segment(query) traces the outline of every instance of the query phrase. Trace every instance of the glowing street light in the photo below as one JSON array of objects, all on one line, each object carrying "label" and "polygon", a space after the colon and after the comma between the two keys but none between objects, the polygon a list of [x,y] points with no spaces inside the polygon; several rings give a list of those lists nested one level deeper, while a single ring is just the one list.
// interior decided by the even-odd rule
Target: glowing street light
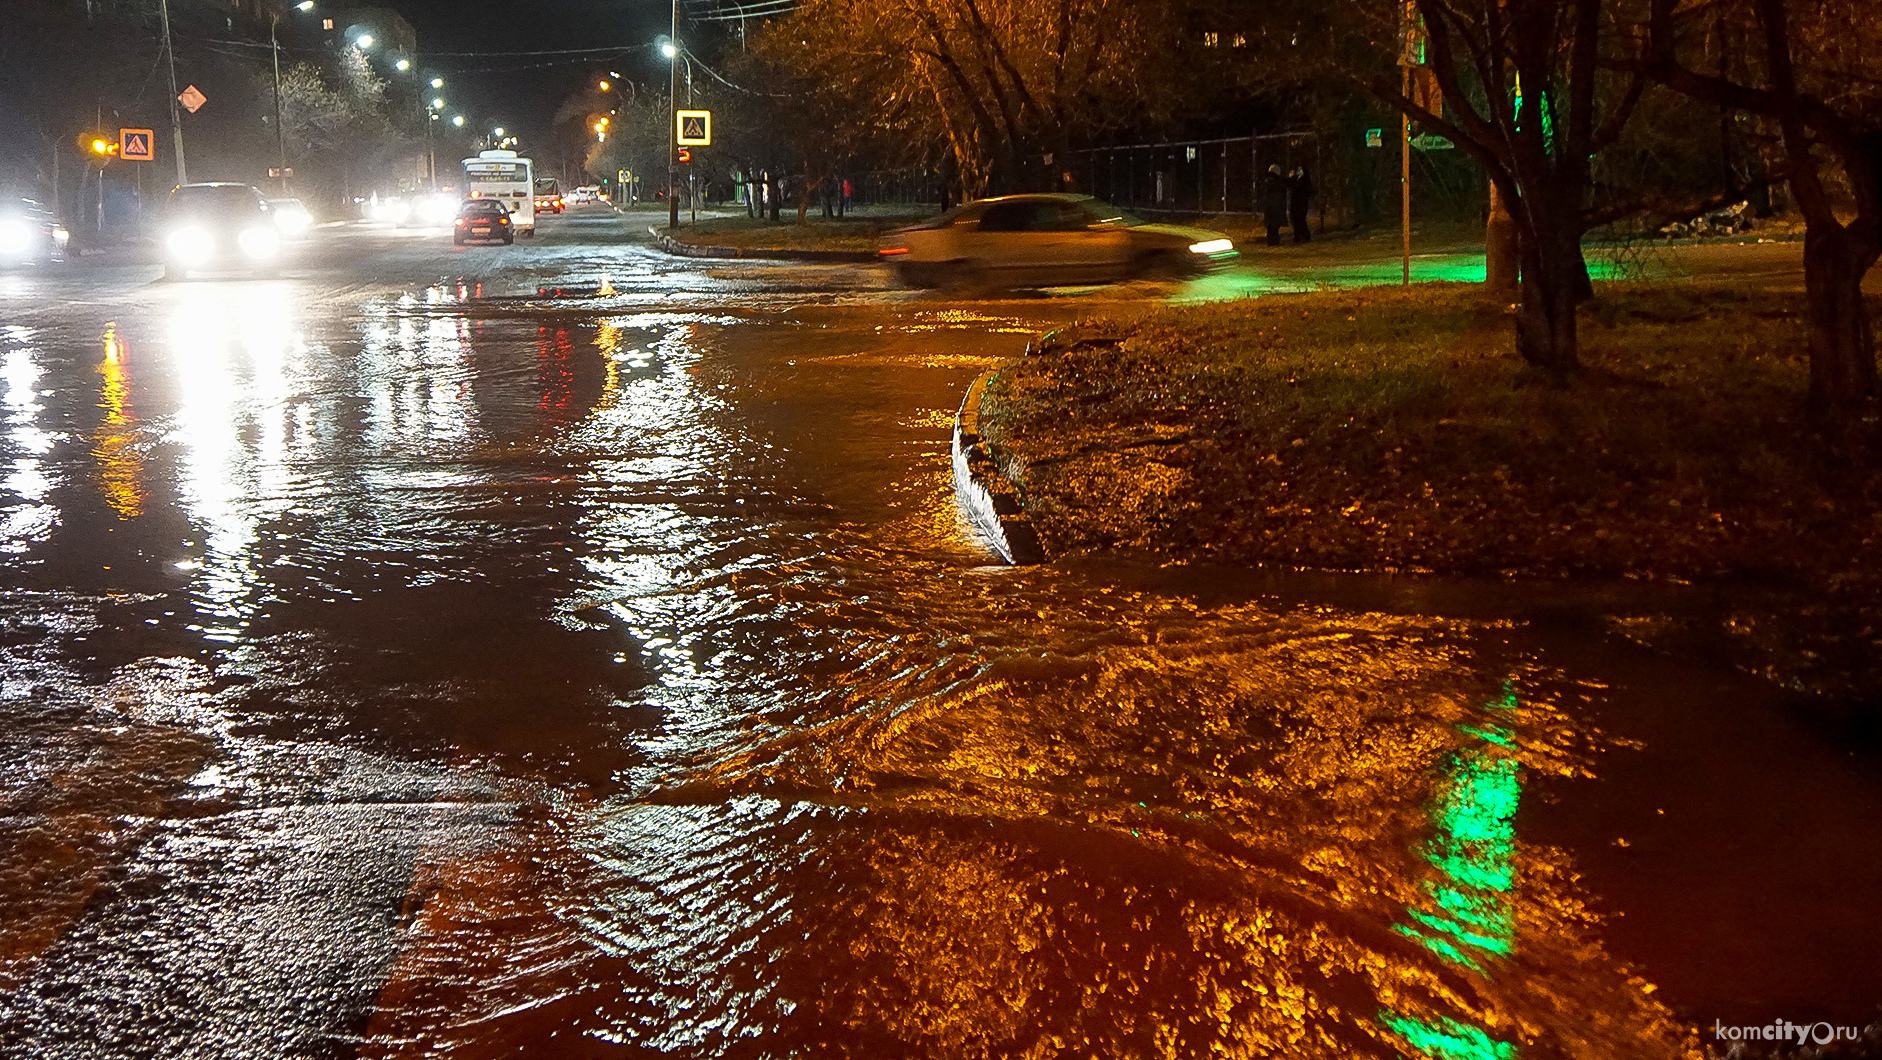
[{"label": "glowing street light", "polygon": [[506,134],[506,130],[502,127],[497,127],[493,129],[493,135],[498,138],[503,138]]},{"label": "glowing street light", "polygon": [[606,80],[602,80],[598,82],[598,89],[603,92],[609,91],[611,87],[610,82]]},{"label": "glowing street light", "polygon": [[441,98],[434,98],[431,102],[432,109],[441,110],[445,108],[445,101]]},{"label": "glowing street light", "polygon": [[376,41],[371,34],[363,34],[354,39],[354,45],[357,49],[362,50],[370,49]]},{"label": "glowing street light", "polygon": [[451,120],[454,127],[462,128],[465,124],[465,118],[461,115],[455,115]]},{"label": "glowing street light", "polygon": [[670,40],[661,42],[660,49],[662,55],[670,60],[676,58],[678,54],[678,47]]},{"label": "glowing street light", "polygon": [[395,63],[395,68],[402,73],[410,70],[411,64],[409,60],[402,58]]},{"label": "glowing street light", "polygon": [[442,88],[445,82],[441,77],[434,77],[430,82],[430,87],[437,89]]}]

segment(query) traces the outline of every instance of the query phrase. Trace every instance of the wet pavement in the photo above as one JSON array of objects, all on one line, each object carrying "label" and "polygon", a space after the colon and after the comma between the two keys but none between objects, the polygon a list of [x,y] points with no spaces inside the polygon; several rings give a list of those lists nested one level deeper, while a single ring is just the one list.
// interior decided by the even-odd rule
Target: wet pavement
[{"label": "wet pavement", "polygon": [[[1002,568],[956,514],[948,471],[950,415],[970,381],[1053,323],[1186,294],[1147,287],[969,304],[893,291],[874,268],[670,260],[595,212],[550,220],[535,243],[452,251],[439,233],[324,229],[282,280],[163,283],[131,254],[0,279],[0,1054],[25,1057],[786,1056],[1664,1056],[1709,1039],[1711,1022],[1869,1021],[1882,984],[1882,767],[1872,730],[1732,670],[1648,654],[1609,632],[1618,590],[1174,569],[1112,562]],[[615,294],[557,300],[537,290],[605,281]]]}]

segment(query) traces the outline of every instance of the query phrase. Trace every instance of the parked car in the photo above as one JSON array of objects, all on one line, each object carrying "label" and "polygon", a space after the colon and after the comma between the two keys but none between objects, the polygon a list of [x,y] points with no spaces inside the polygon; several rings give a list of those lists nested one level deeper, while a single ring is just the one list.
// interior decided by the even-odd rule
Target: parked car
[{"label": "parked car", "polygon": [[515,242],[515,233],[509,209],[503,202],[493,199],[478,198],[465,200],[460,207],[454,222],[453,245],[462,246],[472,241],[485,242],[497,241],[509,246]]},{"label": "parked car", "polygon": [[70,241],[70,232],[47,210],[38,203],[28,198],[0,202],[0,266],[29,263],[48,264],[64,260]]},{"label": "parked car", "polygon": [[1009,288],[1107,283],[1136,278],[1188,278],[1230,263],[1239,255],[1230,239],[1221,233],[1186,226],[1147,223],[1091,196],[1064,194],[1023,194],[980,200],[944,213],[933,221],[884,236],[879,254],[910,287]]},{"label": "parked car", "polygon": [[278,276],[283,242],[272,211],[261,192],[252,186],[232,183],[203,183],[178,186],[171,192],[165,207],[161,242],[167,279],[180,280],[197,271],[242,271],[262,277]]}]

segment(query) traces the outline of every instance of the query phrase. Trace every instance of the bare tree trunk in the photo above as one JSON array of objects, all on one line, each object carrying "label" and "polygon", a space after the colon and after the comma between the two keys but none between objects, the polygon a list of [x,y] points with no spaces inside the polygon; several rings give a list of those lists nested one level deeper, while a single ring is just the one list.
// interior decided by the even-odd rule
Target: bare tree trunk
[{"label": "bare tree trunk", "polygon": [[1877,394],[1877,374],[1871,330],[1861,288],[1864,275],[1877,258],[1877,248],[1853,237],[1847,230],[1835,223],[1806,226],[1804,259],[1810,335],[1810,393],[1813,404],[1828,408],[1845,408],[1865,403]]},{"label": "bare tree trunk", "polygon": [[1572,230],[1573,226],[1551,225],[1537,232],[1533,245],[1524,247],[1522,255],[1522,301],[1517,320],[1518,352],[1528,364],[1560,376],[1571,375],[1580,368],[1576,314],[1582,284],[1586,282],[1586,271],[1579,250],[1579,233]]},{"label": "bare tree trunk", "polygon": [[1515,223],[1503,201],[1497,185],[1493,180],[1489,185],[1489,214],[1486,226],[1486,294],[1492,300],[1505,306],[1517,300],[1520,265],[1518,234]]}]

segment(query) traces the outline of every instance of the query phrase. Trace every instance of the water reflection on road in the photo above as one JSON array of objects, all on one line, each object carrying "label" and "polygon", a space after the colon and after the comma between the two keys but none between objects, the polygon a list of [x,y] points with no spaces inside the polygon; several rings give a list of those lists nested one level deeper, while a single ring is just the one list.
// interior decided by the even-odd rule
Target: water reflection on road
[{"label": "water reflection on road", "polygon": [[[20,559],[3,665],[19,709],[1,739],[11,923],[0,931],[0,1045],[26,1056],[132,1055],[158,1022],[180,1055],[1202,1056],[1668,1056],[1689,1045],[1645,980],[1608,954],[1569,853],[1523,832],[1528,787],[1592,775],[1609,745],[1585,709],[1604,689],[1540,660],[1509,623],[1204,593],[1095,566],[996,568],[953,511],[947,473],[949,411],[974,373],[1014,353],[1052,308],[722,306],[706,312],[632,300],[547,306],[468,298],[461,284],[315,304],[284,283],[172,287],[138,305],[3,333],[4,544]],[[178,987],[189,975],[216,979],[218,993]]]}]

